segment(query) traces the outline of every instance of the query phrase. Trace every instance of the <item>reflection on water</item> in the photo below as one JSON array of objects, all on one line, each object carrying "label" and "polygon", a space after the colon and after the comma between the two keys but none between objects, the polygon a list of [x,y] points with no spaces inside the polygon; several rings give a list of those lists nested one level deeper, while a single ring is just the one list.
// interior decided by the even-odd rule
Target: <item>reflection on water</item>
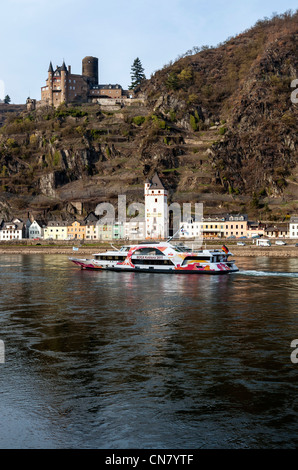
[{"label": "reflection on water", "polygon": [[[277,260],[266,258],[238,260],[237,264],[243,272],[228,276],[200,276],[82,271],[70,264],[65,256],[33,255],[1,255],[0,260],[1,291],[0,304],[0,339],[4,340],[6,349],[6,363],[1,366],[1,416],[0,447],[101,448],[217,448],[296,447],[298,442],[296,389],[298,368],[290,362],[290,343],[298,334],[297,306],[298,292],[297,282],[298,260]],[[286,277],[277,273],[291,273]]]}]

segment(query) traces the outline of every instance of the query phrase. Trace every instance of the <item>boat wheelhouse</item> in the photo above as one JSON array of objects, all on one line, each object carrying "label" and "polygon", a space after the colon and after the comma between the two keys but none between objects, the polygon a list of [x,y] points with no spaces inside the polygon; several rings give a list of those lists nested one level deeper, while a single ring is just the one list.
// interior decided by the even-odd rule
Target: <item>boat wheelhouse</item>
[{"label": "boat wheelhouse", "polygon": [[233,254],[224,246],[219,250],[206,250],[195,251],[183,245],[174,245],[168,242],[147,242],[143,244],[129,245],[122,246],[118,251],[117,249],[94,254],[92,259],[86,259],[70,258],[71,261],[83,269],[93,269],[119,271],[149,272],[160,273],[172,273],[215,274],[226,274],[238,271],[234,261],[227,259]]}]

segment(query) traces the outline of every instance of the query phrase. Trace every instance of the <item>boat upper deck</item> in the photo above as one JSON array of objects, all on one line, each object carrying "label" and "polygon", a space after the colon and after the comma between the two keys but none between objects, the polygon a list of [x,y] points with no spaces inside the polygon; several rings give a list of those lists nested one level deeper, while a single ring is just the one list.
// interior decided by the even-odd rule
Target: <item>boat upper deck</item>
[{"label": "boat upper deck", "polygon": [[[174,245],[166,242],[146,242],[130,245],[123,245],[120,249],[109,250],[105,251],[104,254],[110,256],[119,254],[124,255],[134,248],[134,254],[137,254],[137,252],[141,251],[143,255],[149,255],[149,256],[153,254],[158,255],[158,254],[167,256],[167,253],[164,253],[165,249],[175,252],[177,254],[198,254],[202,255],[211,256],[222,254],[227,255],[231,255],[230,251],[227,253],[221,249],[217,249],[207,250],[209,249],[196,250],[185,246],[181,244]],[[97,256],[104,253],[103,252],[94,254]]]}]

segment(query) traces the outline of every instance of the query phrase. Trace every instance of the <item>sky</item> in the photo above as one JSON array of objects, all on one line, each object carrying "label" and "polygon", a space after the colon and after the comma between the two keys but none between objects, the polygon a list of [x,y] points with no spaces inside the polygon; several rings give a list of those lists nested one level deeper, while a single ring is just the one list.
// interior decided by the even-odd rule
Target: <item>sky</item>
[{"label": "sky", "polygon": [[99,83],[104,84],[119,84],[126,90],[131,82],[131,64],[139,56],[147,78],[168,63],[195,46],[209,45],[214,46],[230,37],[236,35],[253,26],[258,20],[276,13],[297,9],[297,0],[228,0],[114,0],[110,2],[101,0],[0,0],[1,10],[0,37],[1,42],[0,69],[0,100],[7,94],[11,97],[11,102],[17,104],[25,103],[28,96],[40,100],[40,86],[44,87],[50,60],[55,68],[65,60],[66,66],[71,65],[73,73],[82,74],[82,59],[86,56],[94,56],[99,58]]}]

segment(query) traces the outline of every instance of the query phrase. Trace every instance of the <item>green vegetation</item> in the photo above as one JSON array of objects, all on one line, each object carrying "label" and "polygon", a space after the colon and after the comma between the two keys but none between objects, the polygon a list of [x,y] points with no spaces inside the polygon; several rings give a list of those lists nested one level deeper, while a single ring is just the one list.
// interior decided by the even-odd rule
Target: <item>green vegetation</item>
[{"label": "green vegetation", "polygon": [[143,82],[146,78],[142,64],[139,58],[137,57],[134,61],[131,67],[131,84],[129,88],[129,89],[133,90]]},{"label": "green vegetation", "polygon": [[198,126],[195,116],[191,115],[190,116],[190,125],[193,131],[197,131],[198,130]]},{"label": "green vegetation", "polygon": [[133,116],[132,122],[138,126],[139,126],[145,122],[145,117],[143,116],[135,116],[134,118]]},{"label": "green vegetation", "polygon": [[178,77],[176,73],[172,71],[173,72],[170,72],[167,78],[165,83],[168,90],[172,90],[174,91],[179,89],[180,85]]},{"label": "green vegetation", "polygon": [[190,125],[193,131],[196,131],[202,128],[203,127],[203,123],[202,123],[197,111],[197,110],[194,112],[195,113],[190,115]]},{"label": "green vegetation", "polygon": [[77,108],[66,108],[62,106],[63,107],[60,107],[56,110],[55,115],[55,117],[62,118],[66,118],[64,117],[71,116],[77,118],[82,118],[80,117],[88,116],[88,114],[87,112]]}]

